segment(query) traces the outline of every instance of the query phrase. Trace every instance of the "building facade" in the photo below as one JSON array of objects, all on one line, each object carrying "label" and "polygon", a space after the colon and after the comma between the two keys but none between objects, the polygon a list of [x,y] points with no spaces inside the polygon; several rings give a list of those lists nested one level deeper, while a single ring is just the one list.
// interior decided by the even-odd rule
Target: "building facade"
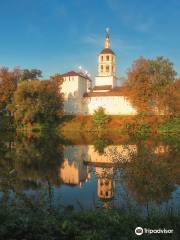
[{"label": "building facade", "polygon": [[129,102],[123,95],[123,87],[118,86],[117,82],[116,71],[116,56],[110,47],[110,38],[109,33],[107,30],[105,39],[104,48],[98,55],[98,73],[95,79],[95,83],[92,87],[92,82],[90,78],[85,74],[81,72],[76,72],[74,71],[68,72],[62,75],[64,81],[63,82],[61,90],[64,94],[64,113],[68,115],[91,115],[100,107],[104,107],[106,114],[113,115],[135,115],[136,111]]}]

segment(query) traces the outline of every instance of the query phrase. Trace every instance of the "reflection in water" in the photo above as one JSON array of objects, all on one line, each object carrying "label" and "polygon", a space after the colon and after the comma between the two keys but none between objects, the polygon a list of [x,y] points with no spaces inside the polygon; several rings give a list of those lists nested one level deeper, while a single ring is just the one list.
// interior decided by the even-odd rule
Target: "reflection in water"
[{"label": "reflection in water", "polygon": [[3,136],[0,140],[0,189],[2,193],[11,190],[16,192],[26,190],[27,193],[41,189],[47,185],[49,189],[53,187],[57,197],[56,201],[63,201],[64,204],[74,204],[74,199],[82,203],[84,208],[94,205],[94,198],[100,201],[100,205],[107,208],[114,205],[121,198],[123,194],[118,192],[119,187],[128,192],[133,200],[142,205],[153,202],[160,204],[167,201],[178,191],[179,179],[179,148],[180,144],[176,141],[171,144],[171,142],[154,140],[150,139],[141,141],[140,139],[127,141],[115,142],[102,138],[94,140],[83,145],[75,142],[68,145],[67,141],[54,134],[42,134],[39,136],[14,136],[9,139]]},{"label": "reflection in water", "polygon": [[87,181],[90,176],[88,172],[88,170],[84,163],[84,162],[87,158],[87,147],[85,146],[67,146],[65,147],[64,148],[64,161],[60,169],[60,177],[63,183],[66,184],[73,186],[74,185],[79,185],[81,186],[83,182]]}]

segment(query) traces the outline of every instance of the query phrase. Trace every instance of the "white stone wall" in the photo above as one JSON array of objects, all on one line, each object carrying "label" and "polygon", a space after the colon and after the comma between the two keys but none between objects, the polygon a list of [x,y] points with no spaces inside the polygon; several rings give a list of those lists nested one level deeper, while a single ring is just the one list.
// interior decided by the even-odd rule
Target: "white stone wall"
[{"label": "white stone wall", "polygon": [[86,91],[87,93],[89,82],[89,80],[83,77],[79,76],[69,76],[62,78],[64,79],[63,83],[61,87],[61,92],[65,93],[64,94],[64,113],[68,115],[68,114],[71,115],[81,114],[85,113],[85,109],[86,109],[85,105],[83,105],[83,96]]},{"label": "white stone wall", "polygon": [[103,97],[97,96],[99,97],[90,97],[86,99],[88,107],[88,112],[90,115],[94,113],[94,109],[95,111],[98,107],[102,107],[105,108],[106,114],[113,115],[135,115],[136,113],[136,111],[126,99],[122,96],[101,96]]},{"label": "white stone wall", "polygon": [[122,96],[103,96],[101,97],[97,96],[99,97],[95,97],[81,98],[80,97],[74,98],[70,98],[65,100],[64,105],[65,114],[76,115],[91,115],[95,112],[94,111],[98,109],[98,107],[103,107],[105,110],[106,114],[111,115],[135,115],[136,111],[126,99]]}]

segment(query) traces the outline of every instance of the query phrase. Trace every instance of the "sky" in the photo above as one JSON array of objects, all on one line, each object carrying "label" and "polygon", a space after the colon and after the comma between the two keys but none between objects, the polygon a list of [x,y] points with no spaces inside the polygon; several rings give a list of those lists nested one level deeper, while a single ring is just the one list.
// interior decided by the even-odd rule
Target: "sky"
[{"label": "sky", "polygon": [[56,73],[63,73],[72,70],[77,71],[79,64],[90,73],[93,78],[97,72],[97,59],[98,53],[104,48],[105,28],[110,27],[111,47],[117,55],[117,76],[122,77],[126,75],[134,60],[142,56],[146,58],[154,58],[158,56],[163,56],[170,59],[174,64],[175,69],[180,76],[180,0],[0,0],[0,66],[5,66],[11,68],[18,66],[21,68],[37,68],[42,70],[44,79]]}]

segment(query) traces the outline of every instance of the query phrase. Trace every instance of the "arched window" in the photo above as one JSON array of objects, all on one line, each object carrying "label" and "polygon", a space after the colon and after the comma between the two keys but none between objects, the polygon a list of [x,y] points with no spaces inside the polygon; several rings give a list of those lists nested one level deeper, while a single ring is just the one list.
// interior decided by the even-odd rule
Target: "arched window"
[{"label": "arched window", "polygon": [[101,73],[103,70],[103,65],[101,65]]},{"label": "arched window", "polygon": [[106,72],[109,72],[109,66],[106,66]]},{"label": "arched window", "polygon": [[106,58],[107,61],[109,61],[109,55],[107,55]]},{"label": "arched window", "polygon": [[101,61],[103,61],[103,56],[101,56]]}]

